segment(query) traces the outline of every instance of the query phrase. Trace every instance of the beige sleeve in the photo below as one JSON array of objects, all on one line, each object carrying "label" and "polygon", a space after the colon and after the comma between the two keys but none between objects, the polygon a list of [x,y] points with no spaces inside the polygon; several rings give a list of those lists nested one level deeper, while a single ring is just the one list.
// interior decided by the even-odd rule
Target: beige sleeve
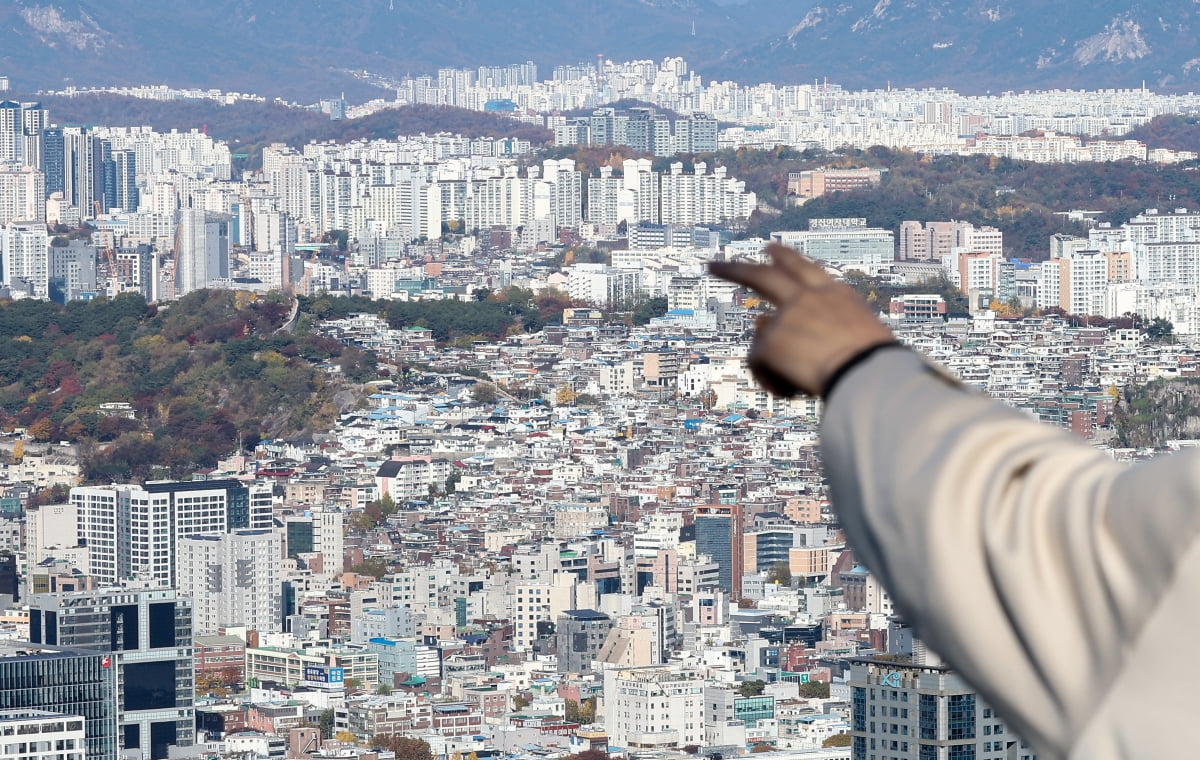
[{"label": "beige sleeve", "polygon": [[899,611],[931,647],[962,673],[1021,735],[1048,754],[1064,756],[1120,667],[1122,652],[1170,581],[1179,557],[1194,539],[1200,522],[1200,478],[1191,455],[1160,458],[1143,466],[1124,467],[1071,435],[949,381],[912,351],[899,348],[882,350],[844,377],[831,397],[822,426],[822,455],[834,506],[853,547],[889,590]]}]

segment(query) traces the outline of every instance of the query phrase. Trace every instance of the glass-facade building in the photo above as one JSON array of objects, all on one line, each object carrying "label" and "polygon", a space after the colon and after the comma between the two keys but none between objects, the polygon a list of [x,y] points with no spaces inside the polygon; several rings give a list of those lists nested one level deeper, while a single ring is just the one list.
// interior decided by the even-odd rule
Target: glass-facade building
[{"label": "glass-facade building", "polygon": [[734,588],[733,545],[733,517],[727,515],[723,516],[697,516],[695,520],[696,553],[709,555],[719,568],[718,577],[719,589],[731,594]]},{"label": "glass-facade building", "polygon": [[851,693],[851,746],[853,760],[1031,760],[1032,753],[958,674],[946,667],[888,660],[860,659],[851,661],[849,684]]},{"label": "glass-facade building", "polygon": [[36,644],[77,647],[105,653],[115,676],[113,686],[119,744],[123,755],[137,749],[144,760],[166,759],[169,746],[191,747],[195,737],[194,678],[191,601],[177,596],[174,590],[109,589],[58,594],[36,594],[30,598],[30,640]]},{"label": "glass-facade building", "polygon": [[101,652],[16,641],[2,641],[0,645],[0,710],[30,709],[83,717],[88,760],[117,760],[116,688],[116,671],[111,656]]}]

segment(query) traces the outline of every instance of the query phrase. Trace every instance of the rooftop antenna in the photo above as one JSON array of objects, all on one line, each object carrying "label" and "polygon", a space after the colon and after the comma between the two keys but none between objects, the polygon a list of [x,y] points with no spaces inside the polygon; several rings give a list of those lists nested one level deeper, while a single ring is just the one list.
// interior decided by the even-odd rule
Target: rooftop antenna
[{"label": "rooftop antenna", "polygon": [[389,11],[394,11],[394,0],[389,0]]},{"label": "rooftop antenna", "polygon": [[691,35],[692,37],[696,37],[696,25],[694,19],[693,19],[691,27]]}]

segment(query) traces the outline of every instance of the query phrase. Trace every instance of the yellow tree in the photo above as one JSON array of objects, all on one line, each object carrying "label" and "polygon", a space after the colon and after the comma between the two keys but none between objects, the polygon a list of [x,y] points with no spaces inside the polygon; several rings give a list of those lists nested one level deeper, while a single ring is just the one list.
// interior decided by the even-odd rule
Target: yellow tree
[{"label": "yellow tree", "polygon": [[29,427],[28,432],[35,440],[41,441],[45,441],[49,440],[51,432],[51,420],[47,417],[42,417],[36,421]]}]

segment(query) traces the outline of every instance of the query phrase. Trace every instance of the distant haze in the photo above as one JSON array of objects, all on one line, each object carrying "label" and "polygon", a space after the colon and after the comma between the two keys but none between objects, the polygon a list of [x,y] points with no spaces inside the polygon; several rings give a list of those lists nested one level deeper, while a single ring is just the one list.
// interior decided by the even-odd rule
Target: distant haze
[{"label": "distant haze", "polygon": [[1200,75],[1198,5],[1188,0],[1162,0],[1125,6],[1119,3],[961,0],[847,0],[836,3],[784,0],[514,0],[341,0],[333,4],[276,0],[209,0],[186,3],[66,0],[9,0],[0,9],[0,73],[11,78],[14,89],[158,83],[280,95],[308,102],[343,91],[353,99],[382,95],[348,73],[361,68],[390,77],[435,73],[438,67],[495,65],[534,60],[547,78],[554,65],[585,60],[684,57],[706,78],[799,83],[825,79],[853,87],[946,85],[966,91],[1053,86],[1088,88],[1150,86],[1162,89],[1196,89]]}]

